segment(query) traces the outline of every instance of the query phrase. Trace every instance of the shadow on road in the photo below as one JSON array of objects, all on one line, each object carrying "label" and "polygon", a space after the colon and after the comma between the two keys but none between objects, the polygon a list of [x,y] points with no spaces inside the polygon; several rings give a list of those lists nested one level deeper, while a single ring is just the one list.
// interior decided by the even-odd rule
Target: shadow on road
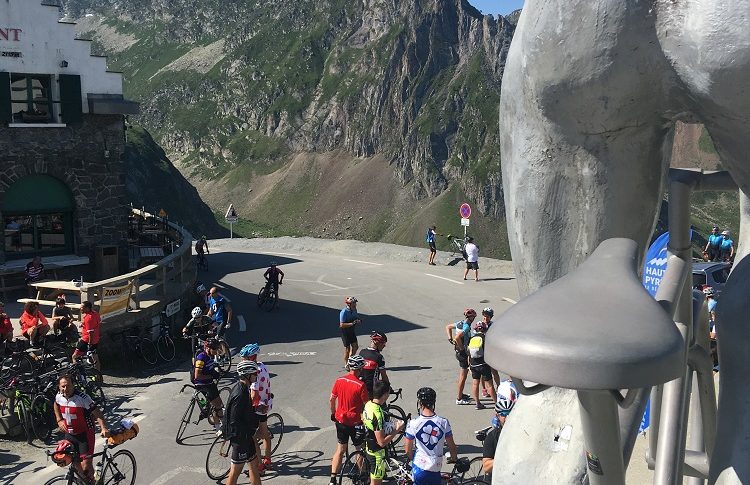
[{"label": "shadow on road", "polygon": [[390,374],[390,372],[409,371],[420,370],[425,370],[432,369],[432,367],[430,366],[411,365],[411,366],[388,367],[387,366],[387,370]]}]

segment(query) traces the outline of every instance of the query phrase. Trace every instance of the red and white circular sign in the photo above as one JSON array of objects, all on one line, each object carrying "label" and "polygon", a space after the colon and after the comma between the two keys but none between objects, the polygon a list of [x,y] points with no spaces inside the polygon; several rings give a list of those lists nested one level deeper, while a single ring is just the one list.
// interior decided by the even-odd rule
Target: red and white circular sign
[{"label": "red and white circular sign", "polygon": [[459,212],[461,217],[466,219],[470,218],[471,214],[471,208],[469,204],[467,203],[463,203],[460,207]]}]

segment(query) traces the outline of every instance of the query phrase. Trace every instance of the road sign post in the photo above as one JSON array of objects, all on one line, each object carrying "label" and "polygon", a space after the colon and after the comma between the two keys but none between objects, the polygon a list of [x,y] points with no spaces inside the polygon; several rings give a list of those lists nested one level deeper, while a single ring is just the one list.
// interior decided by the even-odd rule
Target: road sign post
[{"label": "road sign post", "polygon": [[459,213],[461,218],[461,224],[464,228],[464,240],[467,236],[467,229],[470,224],[471,208],[468,203],[462,203],[459,209]]},{"label": "road sign post", "polygon": [[225,220],[229,223],[230,229],[230,239],[234,238],[233,237],[233,224],[238,221],[238,217],[236,211],[231,203],[230,204],[225,215]]}]

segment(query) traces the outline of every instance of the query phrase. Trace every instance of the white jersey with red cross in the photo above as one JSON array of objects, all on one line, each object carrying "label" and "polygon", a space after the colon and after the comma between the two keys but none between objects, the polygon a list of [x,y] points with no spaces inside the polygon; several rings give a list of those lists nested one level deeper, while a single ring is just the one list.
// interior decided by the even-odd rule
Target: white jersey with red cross
[{"label": "white jersey with red cross", "polygon": [[76,390],[70,398],[66,398],[61,392],[57,394],[55,401],[59,407],[62,417],[65,421],[67,428],[69,434],[79,434],[87,432],[89,428],[94,428],[93,417],[91,412],[94,408],[95,404],[89,396]]}]

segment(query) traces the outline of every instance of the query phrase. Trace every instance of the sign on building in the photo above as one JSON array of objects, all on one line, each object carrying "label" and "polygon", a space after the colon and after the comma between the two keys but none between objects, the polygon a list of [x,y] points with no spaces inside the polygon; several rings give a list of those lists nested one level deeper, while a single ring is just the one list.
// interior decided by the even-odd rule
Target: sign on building
[{"label": "sign on building", "polygon": [[132,290],[133,284],[131,280],[128,284],[116,287],[102,287],[102,297],[100,307],[100,315],[103,317],[107,316],[112,316],[123,313],[127,310]]}]

